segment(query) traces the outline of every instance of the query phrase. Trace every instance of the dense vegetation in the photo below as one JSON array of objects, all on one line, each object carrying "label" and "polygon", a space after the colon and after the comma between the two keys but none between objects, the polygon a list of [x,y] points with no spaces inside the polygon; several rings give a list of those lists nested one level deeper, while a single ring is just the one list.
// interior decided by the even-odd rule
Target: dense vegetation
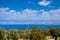
[{"label": "dense vegetation", "polygon": [[35,28],[26,29],[22,30],[13,29],[9,30],[6,30],[0,29],[0,40],[22,40],[20,39],[27,40],[47,40],[45,39],[46,37],[47,36],[52,36],[52,37],[56,39],[54,40],[57,40],[57,36],[58,38],[60,35],[60,28],[49,28],[45,30],[41,30],[39,27],[35,27]]}]

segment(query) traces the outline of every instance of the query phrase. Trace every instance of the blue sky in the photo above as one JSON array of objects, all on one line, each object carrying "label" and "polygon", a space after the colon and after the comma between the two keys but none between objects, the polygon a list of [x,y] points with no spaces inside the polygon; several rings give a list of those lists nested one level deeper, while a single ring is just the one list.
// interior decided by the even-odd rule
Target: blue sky
[{"label": "blue sky", "polygon": [[[60,7],[60,3],[59,5],[60,1],[60,0],[45,0],[49,2],[51,3],[46,3],[49,5],[47,6],[45,6],[45,7],[39,4],[39,2],[43,2],[44,0],[0,0],[0,7],[9,7],[11,9],[19,11],[27,8],[36,10],[45,9],[45,10],[56,9]],[[52,8],[48,7],[51,6],[52,6]]]},{"label": "blue sky", "polygon": [[60,0],[0,0],[0,24],[60,24]]}]

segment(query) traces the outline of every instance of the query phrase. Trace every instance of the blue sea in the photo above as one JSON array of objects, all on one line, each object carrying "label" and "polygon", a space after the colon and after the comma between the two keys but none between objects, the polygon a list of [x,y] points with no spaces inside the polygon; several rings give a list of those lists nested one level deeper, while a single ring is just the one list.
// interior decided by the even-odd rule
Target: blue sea
[{"label": "blue sea", "polygon": [[38,24],[15,24],[3,25],[0,24],[0,28],[8,30],[11,29],[15,29],[22,30],[26,28],[32,28],[37,26],[41,28],[40,29],[44,30],[48,28],[49,27],[56,28],[60,28],[60,25],[50,25]]}]

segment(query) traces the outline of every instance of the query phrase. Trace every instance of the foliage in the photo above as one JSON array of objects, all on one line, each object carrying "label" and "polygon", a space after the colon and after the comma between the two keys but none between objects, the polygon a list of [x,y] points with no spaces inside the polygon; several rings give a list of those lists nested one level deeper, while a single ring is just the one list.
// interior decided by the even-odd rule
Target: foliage
[{"label": "foliage", "polygon": [[45,37],[52,34],[48,33],[49,32],[51,32],[54,36],[54,34],[58,36],[60,36],[60,28],[54,28],[47,30],[42,30],[38,27],[35,27],[33,28],[21,30],[14,29],[8,30],[6,30],[0,29],[0,40],[10,40],[10,39],[14,40],[18,40],[20,37],[20,39],[24,38],[22,39],[26,39],[29,40],[27,39],[34,40],[45,40]]}]

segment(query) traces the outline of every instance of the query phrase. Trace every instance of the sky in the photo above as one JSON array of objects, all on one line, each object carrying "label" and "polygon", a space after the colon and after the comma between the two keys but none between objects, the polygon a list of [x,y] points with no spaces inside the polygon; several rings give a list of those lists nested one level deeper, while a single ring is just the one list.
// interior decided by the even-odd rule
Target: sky
[{"label": "sky", "polygon": [[0,0],[0,24],[60,24],[60,0]]}]

